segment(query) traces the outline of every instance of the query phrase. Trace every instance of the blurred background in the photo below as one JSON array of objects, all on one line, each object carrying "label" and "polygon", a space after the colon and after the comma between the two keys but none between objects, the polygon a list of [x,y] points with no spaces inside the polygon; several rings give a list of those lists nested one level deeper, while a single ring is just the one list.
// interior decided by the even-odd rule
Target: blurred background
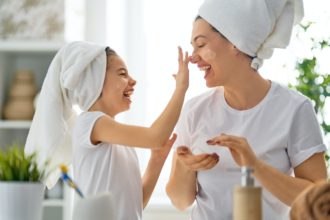
[{"label": "blurred background", "polygon": [[[191,53],[190,37],[192,24],[202,0],[120,0],[0,0],[0,147],[5,148],[15,141],[24,143],[33,113],[33,103],[37,93],[41,86],[49,64],[58,49],[66,42],[78,40],[86,40],[110,46],[120,54],[126,62],[130,73],[137,81],[131,110],[120,115],[118,119],[128,123],[149,126],[165,106],[171,95],[175,85],[172,75],[177,71],[177,45]],[[330,121],[330,102],[328,97],[330,93],[330,46],[330,4],[328,0],[304,0],[305,16],[303,22],[294,29],[289,47],[285,50],[276,50],[272,58],[266,61],[260,71],[263,76],[298,90],[312,99],[325,135],[327,144],[329,143]],[[145,210],[144,219],[189,219],[189,210],[180,213],[172,207],[165,193],[165,186],[170,173],[171,157],[168,158],[149,205]],[[70,219],[70,192],[59,183],[53,192],[46,192],[44,206],[44,219]],[[207,90],[202,74],[196,67],[191,65],[190,70],[191,81],[186,100]],[[146,167],[149,156],[149,150],[138,150],[142,173]],[[26,88],[23,93],[20,87]]]}]

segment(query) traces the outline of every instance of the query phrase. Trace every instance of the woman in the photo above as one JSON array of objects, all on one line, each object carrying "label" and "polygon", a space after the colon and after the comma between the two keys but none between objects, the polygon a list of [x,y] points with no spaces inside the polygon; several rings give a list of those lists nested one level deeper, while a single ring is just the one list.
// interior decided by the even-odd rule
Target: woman
[{"label": "woman", "polygon": [[189,101],[185,106],[177,127],[178,138],[175,144],[177,149],[174,155],[171,174],[166,190],[173,204],[180,209],[184,209],[196,202],[192,214],[192,220],[209,220],[232,219],[232,197],[233,185],[240,185],[240,173],[233,171],[243,166],[252,167],[257,184],[263,187],[263,219],[286,219],[290,205],[300,192],[317,181],[326,179],[326,168],[323,155],[326,148],[323,142],[321,132],[311,103],[307,98],[276,83],[263,78],[258,72],[263,60],[270,57],[274,48],[286,46],[289,42],[293,24],[300,20],[301,8],[298,1],[285,0],[277,1],[253,0],[249,1],[231,0],[206,0],[199,10],[199,15],[193,24],[192,37],[193,52],[191,61],[205,72],[204,78],[207,86],[213,89]]},{"label": "woman", "polygon": [[[69,164],[73,159],[73,174],[83,194],[87,196],[110,191],[116,202],[116,220],[137,220],[142,219],[142,209],[147,205],[159,176],[161,170],[176,137],[175,135],[168,140],[179,117],[189,82],[188,59],[188,54],[183,54],[180,47],[178,51],[178,72],[175,77],[176,85],[173,95],[165,109],[150,127],[144,127],[129,125],[118,122],[115,118],[117,114],[129,110],[136,81],[131,77],[124,61],[114,50],[98,45],[86,42],[75,42],[65,45],[55,56],[49,69],[42,88],[36,111],[28,137],[26,145],[26,152],[31,153],[36,150],[40,151],[39,164],[50,158],[51,167],[62,163]],[[141,177],[137,156],[134,147],[147,148],[151,149],[151,154],[149,162],[143,177]],[[58,176],[54,175],[45,180],[48,187],[56,183]],[[73,105],[78,105],[83,111],[78,117],[73,110]]]}]

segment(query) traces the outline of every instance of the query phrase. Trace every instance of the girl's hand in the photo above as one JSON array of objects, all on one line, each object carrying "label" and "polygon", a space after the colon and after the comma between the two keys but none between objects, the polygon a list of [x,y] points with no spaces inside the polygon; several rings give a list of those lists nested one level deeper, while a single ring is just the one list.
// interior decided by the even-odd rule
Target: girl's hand
[{"label": "girl's hand", "polygon": [[238,165],[242,167],[243,166],[252,167],[250,168],[255,168],[256,165],[258,161],[258,159],[245,138],[230,135],[222,134],[221,135],[213,138],[207,141],[207,144],[212,145],[219,145],[222,147],[227,147],[230,151],[233,158]]},{"label": "girl's hand", "polygon": [[166,144],[159,148],[156,148],[151,150],[152,156],[158,160],[160,160],[165,161],[175,141],[177,137],[178,136],[174,133],[173,133],[172,137],[168,140]]},{"label": "girl's hand", "polygon": [[191,151],[188,147],[183,146],[179,146],[176,151],[178,160],[182,163],[189,169],[193,171],[197,171],[206,170],[213,168],[218,162],[219,161],[219,157],[216,153],[210,154],[205,154],[193,155]]},{"label": "girl's hand", "polygon": [[190,58],[189,59],[188,52],[185,52],[185,56],[183,56],[182,48],[180,47],[178,47],[178,73],[173,75],[176,81],[176,88],[181,88],[185,90],[187,90],[189,86],[189,71],[188,66]]}]

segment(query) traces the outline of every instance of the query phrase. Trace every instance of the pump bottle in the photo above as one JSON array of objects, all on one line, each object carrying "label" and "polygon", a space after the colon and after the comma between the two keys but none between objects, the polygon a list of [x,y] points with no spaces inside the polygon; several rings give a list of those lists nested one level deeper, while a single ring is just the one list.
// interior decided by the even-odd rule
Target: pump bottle
[{"label": "pump bottle", "polygon": [[235,186],[233,194],[233,220],[262,220],[262,207],[261,196],[262,192],[261,187],[254,186],[254,180],[252,176],[253,169],[247,167],[241,167],[241,186]]}]

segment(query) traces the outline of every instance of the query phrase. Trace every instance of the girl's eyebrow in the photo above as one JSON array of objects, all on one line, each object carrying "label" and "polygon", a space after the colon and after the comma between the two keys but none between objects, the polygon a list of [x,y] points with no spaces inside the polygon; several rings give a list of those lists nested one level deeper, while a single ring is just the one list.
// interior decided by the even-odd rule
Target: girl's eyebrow
[{"label": "girl's eyebrow", "polygon": [[196,42],[198,38],[206,38],[206,36],[204,35],[196,35],[198,36],[194,37],[193,42],[190,43],[193,44],[191,43]]}]

